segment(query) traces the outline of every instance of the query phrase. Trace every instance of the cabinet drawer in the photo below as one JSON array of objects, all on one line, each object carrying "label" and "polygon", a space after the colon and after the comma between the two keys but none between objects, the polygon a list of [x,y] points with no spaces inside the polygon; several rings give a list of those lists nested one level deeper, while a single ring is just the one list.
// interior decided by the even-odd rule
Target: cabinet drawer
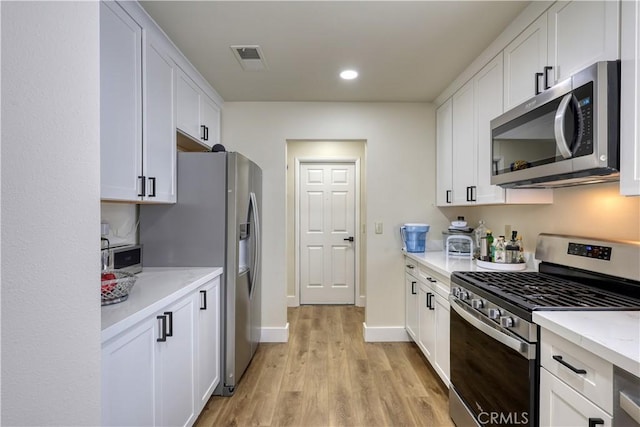
[{"label": "cabinet drawer", "polygon": [[609,413],[612,413],[613,405],[612,399],[613,393],[613,367],[611,363],[582,348],[547,330],[541,329],[541,365],[564,382]]},{"label": "cabinet drawer", "polygon": [[405,272],[415,277],[418,277],[418,271],[417,262],[409,258],[405,257]]}]

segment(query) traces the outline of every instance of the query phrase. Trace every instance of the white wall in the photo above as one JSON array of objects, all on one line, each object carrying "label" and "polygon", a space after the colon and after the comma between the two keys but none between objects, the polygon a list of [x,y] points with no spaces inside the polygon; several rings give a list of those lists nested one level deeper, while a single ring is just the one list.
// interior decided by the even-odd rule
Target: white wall
[{"label": "white wall", "polygon": [[99,96],[99,10],[97,2],[1,2],[2,98],[1,215],[2,243],[1,263],[2,275],[2,377],[1,392],[3,425],[100,425],[100,326],[99,267]]},{"label": "white wall", "polygon": [[[404,325],[403,268],[398,227],[405,222],[431,222],[441,230],[446,227],[446,217],[431,204],[435,197],[435,115],[433,105],[424,103],[241,103],[227,102],[223,112],[222,137],[227,150],[242,152],[263,168],[263,216],[264,220],[263,267],[263,325],[269,327],[283,327],[286,323],[286,160],[285,145],[287,140],[365,140],[367,144],[367,164],[366,177],[367,199],[366,322],[368,326],[399,326]],[[383,222],[385,232],[381,235],[373,234],[373,222]]]}]

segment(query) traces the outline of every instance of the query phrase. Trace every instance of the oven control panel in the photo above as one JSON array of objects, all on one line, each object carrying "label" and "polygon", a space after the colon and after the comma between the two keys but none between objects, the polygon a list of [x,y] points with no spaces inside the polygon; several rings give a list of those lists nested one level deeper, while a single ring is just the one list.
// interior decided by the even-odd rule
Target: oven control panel
[{"label": "oven control panel", "polygon": [[607,246],[594,245],[588,244],[583,244],[570,242],[568,245],[568,249],[567,254],[572,255],[609,261],[611,261],[611,256],[612,248]]}]

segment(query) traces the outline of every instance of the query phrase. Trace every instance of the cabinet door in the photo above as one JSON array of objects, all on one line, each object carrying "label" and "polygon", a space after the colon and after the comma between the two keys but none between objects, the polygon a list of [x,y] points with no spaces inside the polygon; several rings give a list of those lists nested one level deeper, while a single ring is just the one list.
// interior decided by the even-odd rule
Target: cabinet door
[{"label": "cabinet door", "polygon": [[[535,95],[535,85],[536,73],[543,71],[547,58],[547,15],[543,14],[504,49],[504,110],[507,111]],[[540,79],[541,90],[544,82]]]},{"label": "cabinet door", "polygon": [[435,369],[441,377],[444,382],[448,387],[450,375],[450,328],[450,308],[448,300],[440,295],[436,295],[435,300],[435,331],[436,335],[435,350]]},{"label": "cabinet door", "polygon": [[550,84],[566,79],[576,72],[596,62],[606,60],[615,60],[619,58],[619,30],[620,2],[616,1],[562,1],[556,2],[549,10],[547,14],[548,32],[548,55],[547,64],[553,67]]},{"label": "cabinet door", "polygon": [[626,89],[621,91],[621,122],[620,159],[621,163],[620,190],[622,195],[640,195],[640,98],[638,94],[640,90],[640,2],[636,1],[622,1],[621,46],[621,86]]},{"label": "cabinet door", "polygon": [[200,106],[202,125],[205,126],[204,130],[205,134],[203,143],[211,148],[215,144],[219,143],[220,139],[220,108],[207,96],[201,93],[200,102]]},{"label": "cabinet door", "polygon": [[157,380],[159,401],[157,407],[157,415],[161,425],[182,426],[193,423],[196,417],[195,408],[195,377],[194,354],[195,331],[194,324],[195,315],[194,311],[195,301],[191,295],[167,307],[164,313],[167,317],[167,327],[168,335],[166,341],[156,343],[158,361]]},{"label": "cabinet door", "polygon": [[433,363],[434,358],[435,336],[435,298],[434,291],[423,284],[419,284],[418,297],[418,312],[419,324],[418,333],[419,337],[418,344],[429,361]]},{"label": "cabinet door", "polygon": [[436,110],[436,120],[437,132],[436,136],[437,152],[437,191],[436,198],[437,206],[446,206],[452,204],[452,169],[453,165],[452,160],[452,101],[450,98]]},{"label": "cabinet door", "polygon": [[502,203],[505,199],[505,191],[500,187],[490,183],[493,164],[491,145],[491,132],[490,121],[503,113],[503,57],[502,52],[482,69],[475,78],[476,123],[477,152],[476,165],[477,176],[475,198],[477,203]]},{"label": "cabinet door", "polygon": [[413,340],[416,341],[417,337],[416,333],[418,329],[418,312],[417,308],[418,298],[418,291],[419,285],[417,279],[409,274],[405,274],[406,315],[405,321],[406,329]]},{"label": "cabinet door", "polygon": [[149,426],[158,424],[155,412],[156,404],[156,395],[154,391],[154,382],[156,359],[155,347],[157,331],[155,319],[150,319],[116,337],[111,340],[103,346],[101,355],[102,387],[101,391],[102,399],[102,425],[107,426]]},{"label": "cabinet door", "polygon": [[144,200],[160,202],[176,202],[176,154],[175,99],[174,93],[175,73],[175,66],[170,58],[164,52],[162,46],[151,37],[147,35],[146,39],[144,57],[144,111],[143,158],[143,173],[146,178],[146,187]]},{"label": "cabinet door", "polygon": [[141,176],[142,120],[142,29],[116,2],[100,2],[100,123],[101,151],[100,155],[101,169],[101,198],[106,200],[138,201],[139,176]]},{"label": "cabinet door", "polygon": [[453,95],[452,102],[452,158],[455,163],[453,170],[452,180],[453,186],[453,204],[456,205],[472,204],[472,192],[471,187],[475,186],[475,181],[476,171],[475,162],[476,154],[474,100],[474,81],[472,79]]},{"label": "cabinet door", "polygon": [[540,368],[540,426],[587,426],[592,424],[589,420],[596,419],[600,419],[604,423],[599,425],[606,427],[611,426],[612,420],[611,416],[543,368]]},{"label": "cabinet door", "polygon": [[196,359],[198,375],[196,381],[196,393],[197,403],[196,412],[200,411],[205,405],[212,394],[220,379],[220,277],[202,286],[196,293],[196,325],[197,329],[196,352]]},{"label": "cabinet door", "polygon": [[200,108],[200,91],[196,84],[182,71],[178,69],[177,80],[177,129],[196,140],[200,141],[204,134],[201,127]]}]

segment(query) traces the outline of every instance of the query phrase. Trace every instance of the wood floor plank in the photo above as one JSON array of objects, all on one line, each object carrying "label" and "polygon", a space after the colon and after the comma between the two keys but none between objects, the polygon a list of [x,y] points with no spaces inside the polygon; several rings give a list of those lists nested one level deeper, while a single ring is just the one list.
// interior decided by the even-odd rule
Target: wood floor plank
[{"label": "wood floor plank", "polygon": [[195,423],[196,427],[231,426],[395,426],[406,425],[429,426],[453,426],[448,414],[448,392],[415,344],[411,343],[364,343],[362,332],[364,308],[351,306],[302,306],[288,309],[290,332],[289,343],[261,344],[250,365],[239,383],[234,395],[230,397],[212,396]]}]

